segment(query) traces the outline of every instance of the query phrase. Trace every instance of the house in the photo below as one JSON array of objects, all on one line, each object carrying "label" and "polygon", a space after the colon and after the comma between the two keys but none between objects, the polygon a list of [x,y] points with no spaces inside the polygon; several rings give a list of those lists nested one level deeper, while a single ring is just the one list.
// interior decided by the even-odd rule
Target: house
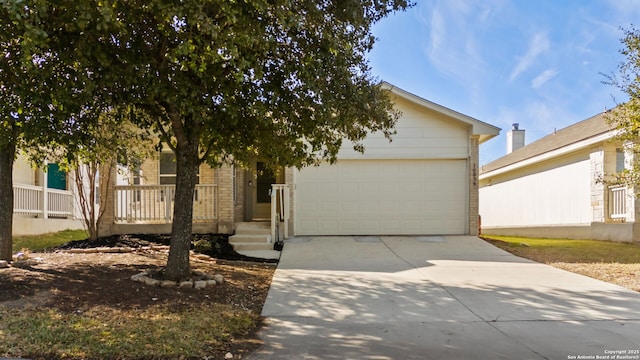
[{"label": "house", "polygon": [[593,239],[623,241],[639,241],[640,231],[635,224],[639,209],[631,189],[621,186],[614,186],[604,181],[630,164],[631,154],[626,151],[623,143],[615,139],[616,132],[607,122],[603,113],[559,130],[524,147],[524,131],[516,125],[507,135],[509,147],[514,150],[505,156],[483,166],[480,170],[480,213],[482,221],[482,233],[489,234],[556,238]]},{"label": "house", "polygon": [[14,162],[13,173],[14,210],[12,230],[14,235],[33,235],[70,229],[83,229],[83,223],[75,202],[75,184],[70,181],[71,177],[60,169],[57,163],[46,163],[46,170],[34,167],[24,154],[19,154]]},{"label": "house", "polygon": [[[384,83],[401,114],[391,143],[380,133],[371,134],[364,142],[365,154],[358,153],[347,144],[340,150],[337,163],[300,169],[284,168],[274,173],[265,170],[263,163],[257,160],[249,170],[226,164],[214,169],[201,165],[194,203],[194,232],[235,233],[243,224],[268,220],[284,229],[285,235],[389,235],[478,234],[478,145],[497,135],[500,129],[424,99],[389,84]],[[155,159],[146,161],[126,178],[114,179],[116,185],[104,204],[115,210],[106,212],[111,216],[102,227],[102,233],[170,232],[171,194],[175,180],[175,163],[171,152],[163,152]]]}]

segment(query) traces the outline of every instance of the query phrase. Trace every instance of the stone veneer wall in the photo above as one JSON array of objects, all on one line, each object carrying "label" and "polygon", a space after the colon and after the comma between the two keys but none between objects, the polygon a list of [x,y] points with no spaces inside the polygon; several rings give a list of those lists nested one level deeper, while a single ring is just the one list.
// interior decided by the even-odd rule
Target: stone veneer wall
[{"label": "stone veneer wall", "polygon": [[294,227],[295,201],[295,189],[294,176],[295,168],[287,167],[289,168],[285,168],[285,184],[289,185],[290,197],[290,204],[289,221],[288,228],[290,237],[296,234],[293,233]]},{"label": "stone veneer wall", "polygon": [[469,206],[468,213],[469,211],[468,234],[476,237],[479,233],[479,170],[479,136],[471,136],[469,142],[469,148],[470,152],[469,159]]}]

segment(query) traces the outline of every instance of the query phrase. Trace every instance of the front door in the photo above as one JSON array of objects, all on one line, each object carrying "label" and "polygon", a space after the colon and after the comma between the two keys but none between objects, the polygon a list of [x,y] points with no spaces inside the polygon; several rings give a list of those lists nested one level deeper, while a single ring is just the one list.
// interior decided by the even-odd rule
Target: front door
[{"label": "front door", "polygon": [[48,167],[47,172],[47,187],[51,189],[67,190],[66,173],[62,171],[57,163],[51,163],[46,166]]},{"label": "front door", "polygon": [[251,220],[266,220],[270,219],[271,209],[271,184],[282,183],[283,175],[281,170],[277,174],[267,168],[264,162],[257,162],[254,171],[254,183],[251,187],[252,199],[252,213]]}]

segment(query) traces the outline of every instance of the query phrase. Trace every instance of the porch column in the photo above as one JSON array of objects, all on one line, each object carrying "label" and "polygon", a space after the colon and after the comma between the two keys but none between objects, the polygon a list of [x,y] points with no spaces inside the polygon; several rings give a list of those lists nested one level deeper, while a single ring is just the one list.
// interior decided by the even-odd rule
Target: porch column
[{"label": "porch column", "polygon": [[97,228],[99,236],[109,236],[113,235],[113,226],[115,222],[115,187],[117,180],[117,173],[115,165],[101,165],[99,172],[99,212],[103,215],[98,218]]},{"label": "porch column", "polygon": [[468,210],[469,216],[468,227],[469,225],[468,233],[472,236],[479,236],[479,187],[478,181],[479,171],[479,135],[472,135],[469,140],[469,164],[468,162],[469,169],[468,174],[469,172],[469,205]]},{"label": "porch column", "polygon": [[604,222],[605,218],[605,199],[606,191],[605,193],[606,186],[602,181],[604,178],[604,150],[602,146],[597,147],[592,149],[590,153],[591,192],[592,222]]},{"label": "porch column", "polygon": [[234,224],[235,220],[234,215],[233,182],[233,166],[228,164],[224,164],[216,169],[215,174],[216,182],[218,186],[217,207],[218,233],[225,234],[232,234],[234,231]]},{"label": "porch column", "polygon": [[[43,213],[42,211],[43,217],[44,219],[48,219],[48,172],[43,172],[42,191],[42,207]],[[48,167],[48,162],[45,162],[45,167]]]}]

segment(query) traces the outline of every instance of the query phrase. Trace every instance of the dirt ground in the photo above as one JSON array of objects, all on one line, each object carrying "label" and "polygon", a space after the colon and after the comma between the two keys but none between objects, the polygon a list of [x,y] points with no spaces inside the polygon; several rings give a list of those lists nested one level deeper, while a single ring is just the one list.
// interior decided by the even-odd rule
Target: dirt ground
[{"label": "dirt ground", "polygon": [[[152,287],[130,280],[131,276],[146,270],[159,270],[166,264],[167,250],[139,250],[129,253],[108,253],[76,254],[69,252],[69,248],[86,248],[96,246],[127,246],[135,249],[154,243],[166,243],[167,238],[151,239],[147,237],[127,236],[103,239],[93,245],[81,240],[51,251],[29,254],[37,263],[30,266],[0,269],[0,306],[15,308],[40,307],[53,308],[66,312],[80,312],[97,304],[122,309],[142,309],[160,304],[170,304],[175,307],[202,304],[226,304],[260,313],[265,300],[275,267],[274,263],[258,262],[250,258],[245,258],[228,249],[224,242],[216,248],[225,250],[215,258],[203,260],[192,257],[191,268],[210,274],[220,274],[224,276],[224,284],[202,289],[192,289]],[[225,353],[246,354],[259,346],[260,342],[254,331],[243,338],[237,338],[220,351],[223,359]]]}]

